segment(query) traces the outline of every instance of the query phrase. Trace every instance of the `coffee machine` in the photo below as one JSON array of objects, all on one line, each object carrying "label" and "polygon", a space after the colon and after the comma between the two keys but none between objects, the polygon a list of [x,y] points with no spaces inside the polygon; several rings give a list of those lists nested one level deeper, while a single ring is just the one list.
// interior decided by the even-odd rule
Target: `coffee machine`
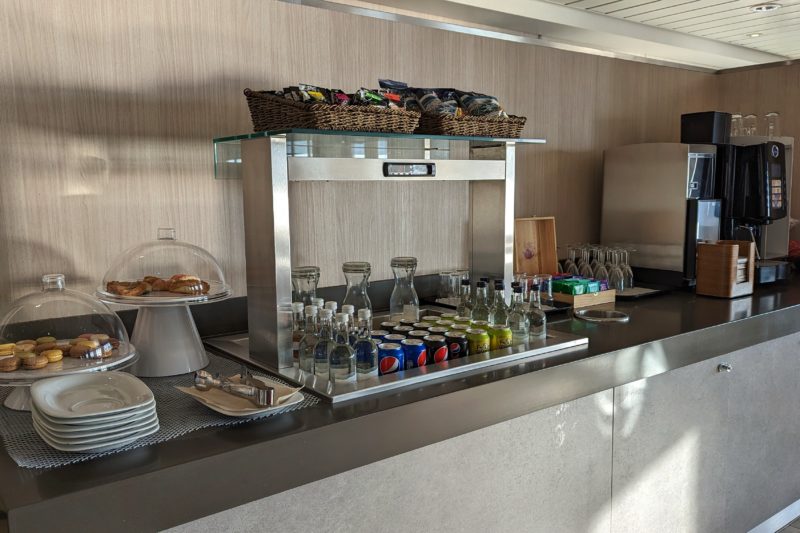
[{"label": "coffee machine", "polygon": [[646,284],[671,287],[694,286],[696,277],[696,247],[698,242],[719,240],[721,230],[722,202],[714,195],[716,180],[716,147],[712,145],[696,145],[676,143],[644,143],[613,148],[604,151],[604,171],[601,230],[601,242],[606,245],[623,244],[636,250],[628,257],[637,280]]},{"label": "coffee machine", "polygon": [[682,116],[681,142],[707,142],[716,146],[716,168],[713,194],[722,201],[720,238],[734,240],[752,240],[756,245],[757,258],[755,280],[758,285],[788,278],[789,266],[787,262],[775,259],[785,257],[788,252],[790,196],[790,180],[787,169],[787,145],[776,140],[748,137],[731,139],[724,127],[730,120],[729,114],[716,112],[692,113]]}]

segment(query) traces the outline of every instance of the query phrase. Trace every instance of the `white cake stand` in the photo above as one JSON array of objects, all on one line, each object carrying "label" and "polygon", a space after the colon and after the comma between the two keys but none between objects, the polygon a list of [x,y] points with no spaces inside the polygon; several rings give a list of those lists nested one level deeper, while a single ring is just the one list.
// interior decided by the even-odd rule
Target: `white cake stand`
[{"label": "white cake stand", "polygon": [[208,365],[209,361],[188,305],[207,303],[224,300],[232,293],[227,285],[216,282],[209,282],[210,288],[208,294],[183,296],[168,292],[154,292],[141,296],[123,296],[107,292],[103,287],[97,288],[97,296],[105,302],[139,307],[131,341],[137,348],[139,358],[130,371],[138,377],[162,377],[178,375],[196,371]]},{"label": "white cake stand", "polygon": [[118,350],[114,350],[113,356],[102,359],[81,359],[64,356],[62,360],[56,363],[50,363],[42,369],[30,370],[25,370],[21,367],[16,371],[4,373],[0,373],[0,386],[15,388],[5,400],[4,406],[10,409],[20,411],[31,411],[31,403],[30,386],[38,380],[72,374],[91,372],[119,370],[127,368],[135,363],[138,357],[135,345],[129,343],[127,353],[120,354]]}]

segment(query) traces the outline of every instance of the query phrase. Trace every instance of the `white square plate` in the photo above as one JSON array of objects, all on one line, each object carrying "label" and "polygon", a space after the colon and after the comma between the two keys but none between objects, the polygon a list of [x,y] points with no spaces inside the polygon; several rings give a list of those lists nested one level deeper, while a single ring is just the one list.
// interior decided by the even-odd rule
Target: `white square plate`
[{"label": "white square plate", "polygon": [[104,443],[100,445],[96,444],[84,444],[80,445],[68,444],[60,444],[51,440],[34,422],[34,427],[45,443],[58,450],[68,452],[96,453],[100,453],[113,450],[125,446],[134,442],[139,439],[157,432],[159,428],[158,424],[151,428],[137,433],[126,438]]},{"label": "white square plate", "polygon": [[56,419],[50,417],[39,411],[33,403],[31,411],[36,413],[40,420],[46,422],[50,426],[56,427],[63,432],[80,432],[90,430],[95,430],[120,427],[125,425],[150,416],[156,409],[155,402],[151,402],[143,407],[120,413],[106,417],[98,417],[79,419]]},{"label": "white square plate", "polygon": [[139,379],[129,374],[120,372],[101,372],[99,373],[75,374],[37,381],[31,387],[32,402],[40,412],[57,419],[74,419],[122,413],[145,405],[155,400],[152,391]]},{"label": "white square plate", "polygon": [[81,438],[66,438],[55,435],[43,427],[34,419],[33,424],[38,434],[44,438],[50,443],[55,443],[61,445],[72,445],[81,446],[86,445],[101,446],[110,444],[122,439],[126,439],[134,435],[151,429],[160,425],[155,415],[150,422],[145,426],[141,428],[128,430],[120,434]]},{"label": "white square plate", "polygon": [[154,409],[144,414],[143,417],[125,421],[125,423],[111,427],[103,428],[97,428],[90,426],[86,426],[82,429],[77,431],[72,428],[63,429],[63,426],[49,422],[45,419],[34,409],[32,411],[32,418],[40,427],[48,432],[52,436],[59,439],[70,440],[103,437],[118,437],[139,431],[150,425],[157,420],[157,415]]}]

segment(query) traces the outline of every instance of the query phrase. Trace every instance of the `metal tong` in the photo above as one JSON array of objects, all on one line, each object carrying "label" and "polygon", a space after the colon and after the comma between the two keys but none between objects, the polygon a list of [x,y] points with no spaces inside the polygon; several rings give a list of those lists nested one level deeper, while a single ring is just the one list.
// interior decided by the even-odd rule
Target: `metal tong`
[{"label": "metal tong", "polygon": [[225,377],[215,376],[208,372],[203,370],[198,370],[195,375],[195,388],[202,391],[206,391],[212,388],[216,388],[237,396],[248,399],[256,406],[263,407],[274,405],[274,389],[255,379],[248,373],[241,376],[241,382],[235,382]]}]

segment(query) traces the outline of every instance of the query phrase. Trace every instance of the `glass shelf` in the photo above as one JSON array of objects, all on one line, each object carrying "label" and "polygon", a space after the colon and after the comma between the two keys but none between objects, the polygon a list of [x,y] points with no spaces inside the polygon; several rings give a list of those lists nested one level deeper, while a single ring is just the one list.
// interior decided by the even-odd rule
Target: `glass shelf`
[{"label": "glass shelf", "polygon": [[514,139],[483,137],[446,136],[298,129],[259,132],[213,139],[214,148],[215,178],[220,179],[241,179],[241,141],[271,137],[285,137],[287,142],[287,157],[297,159],[344,159],[460,161],[505,161],[507,145],[526,144],[545,144],[545,139]]}]

